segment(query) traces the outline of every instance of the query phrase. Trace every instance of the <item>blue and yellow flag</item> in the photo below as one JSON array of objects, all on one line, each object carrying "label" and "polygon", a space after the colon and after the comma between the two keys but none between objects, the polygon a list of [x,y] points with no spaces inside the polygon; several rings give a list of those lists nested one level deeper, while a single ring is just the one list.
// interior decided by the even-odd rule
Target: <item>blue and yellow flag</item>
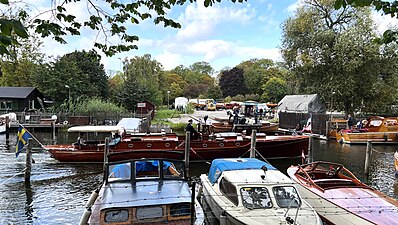
[{"label": "blue and yellow flag", "polygon": [[33,138],[32,137],[30,134],[24,127],[20,126],[19,125],[17,136],[16,152],[16,156],[17,158],[19,154],[27,143],[28,143],[29,138]]}]

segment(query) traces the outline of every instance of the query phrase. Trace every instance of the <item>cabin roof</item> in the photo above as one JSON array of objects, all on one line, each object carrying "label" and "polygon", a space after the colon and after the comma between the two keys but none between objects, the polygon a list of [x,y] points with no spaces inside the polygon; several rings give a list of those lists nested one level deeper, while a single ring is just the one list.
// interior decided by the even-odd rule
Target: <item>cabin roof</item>
[{"label": "cabin roof", "polygon": [[104,187],[104,192],[102,200],[101,209],[109,208],[128,207],[134,207],[154,205],[160,205],[178,203],[191,203],[191,193],[187,182],[179,180],[163,180],[162,182],[156,181],[147,181],[140,181],[135,183],[123,182],[109,183]]},{"label": "cabin roof", "polygon": [[[225,171],[224,173],[224,177],[229,181],[237,185],[237,186],[241,185],[245,186],[249,184],[273,184],[271,185],[278,184],[292,184],[292,183],[291,179],[278,170],[269,170],[264,173],[264,171],[260,169],[254,169],[252,170],[245,170],[229,171]],[[264,175],[264,179],[263,180],[262,175]]]},{"label": "cabin roof", "polygon": [[210,168],[208,176],[210,181],[212,184],[216,183],[222,172],[226,171],[237,170],[241,170],[260,169],[264,166],[269,170],[277,170],[273,166],[268,163],[259,160],[254,158],[228,158],[224,159],[214,159]]},{"label": "cabin roof", "polygon": [[19,98],[23,99],[27,97],[35,88],[36,87],[0,87],[0,91],[1,95],[0,97],[5,98]]},{"label": "cabin roof", "polygon": [[108,126],[104,125],[102,126],[78,126],[72,127],[68,129],[68,132],[101,132],[106,133],[115,132],[120,132],[124,130],[124,128],[120,126]]}]

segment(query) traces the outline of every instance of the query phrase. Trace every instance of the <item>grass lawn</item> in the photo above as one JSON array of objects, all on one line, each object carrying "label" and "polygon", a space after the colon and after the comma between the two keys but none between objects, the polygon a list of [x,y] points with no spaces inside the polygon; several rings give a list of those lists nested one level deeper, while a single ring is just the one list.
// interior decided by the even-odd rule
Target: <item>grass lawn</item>
[{"label": "grass lawn", "polygon": [[174,118],[179,116],[179,114],[183,114],[184,113],[173,109],[172,110],[162,109],[160,110],[156,110],[155,116],[151,123],[152,124],[158,124],[169,125],[173,130],[178,131],[183,131],[186,125],[186,123],[172,123],[167,120],[169,118]]}]

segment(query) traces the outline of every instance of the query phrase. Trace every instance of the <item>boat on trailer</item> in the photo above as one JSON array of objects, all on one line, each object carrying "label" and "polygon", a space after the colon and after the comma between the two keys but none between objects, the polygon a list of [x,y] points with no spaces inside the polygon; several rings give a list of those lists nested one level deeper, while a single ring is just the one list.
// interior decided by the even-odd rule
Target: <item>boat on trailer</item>
[{"label": "boat on trailer", "polygon": [[[186,225],[191,224],[199,225],[204,223],[204,214],[202,209],[195,197],[195,191],[191,191],[188,181],[184,160],[163,159],[135,159],[105,163],[104,180],[100,188],[94,191],[87,203],[79,224],[100,225],[141,224],[139,225],[152,224]],[[195,190],[195,185],[191,188]]]},{"label": "boat on trailer", "polygon": [[254,225],[267,224],[290,224],[321,225],[322,221],[312,207],[300,195],[296,188],[294,183],[285,175],[268,163],[254,158],[232,158],[228,159],[214,159],[208,174],[203,174],[200,176],[201,186],[199,193],[202,203],[204,209],[209,208],[211,212],[205,210],[205,214],[213,216],[220,222],[220,225],[233,224],[250,224]]},{"label": "boat on trailer", "polygon": [[336,163],[319,161],[298,166],[292,166],[286,171],[292,180],[299,184],[299,190],[301,194],[317,211],[320,216],[329,224],[365,225],[367,224],[390,225],[397,224],[398,212],[398,201],[365,184],[358,179],[347,169],[343,165]]}]

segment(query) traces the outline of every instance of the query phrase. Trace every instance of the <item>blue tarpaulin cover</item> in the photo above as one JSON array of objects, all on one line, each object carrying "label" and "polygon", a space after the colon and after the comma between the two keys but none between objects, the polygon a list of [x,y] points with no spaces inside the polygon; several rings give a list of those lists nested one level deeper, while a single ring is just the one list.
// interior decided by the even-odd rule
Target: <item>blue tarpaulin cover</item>
[{"label": "blue tarpaulin cover", "polygon": [[253,158],[227,158],[223,159],[217,159],[213,160],[213,161],[210,168],[208,176],[209,179],[212,184],[216,183],[218,179],[223,171],[240,170],[258,169],[262,169],[260,168],[265,165],[266,166],[268,170],[277,170],[273,166],[266,162]]}]

